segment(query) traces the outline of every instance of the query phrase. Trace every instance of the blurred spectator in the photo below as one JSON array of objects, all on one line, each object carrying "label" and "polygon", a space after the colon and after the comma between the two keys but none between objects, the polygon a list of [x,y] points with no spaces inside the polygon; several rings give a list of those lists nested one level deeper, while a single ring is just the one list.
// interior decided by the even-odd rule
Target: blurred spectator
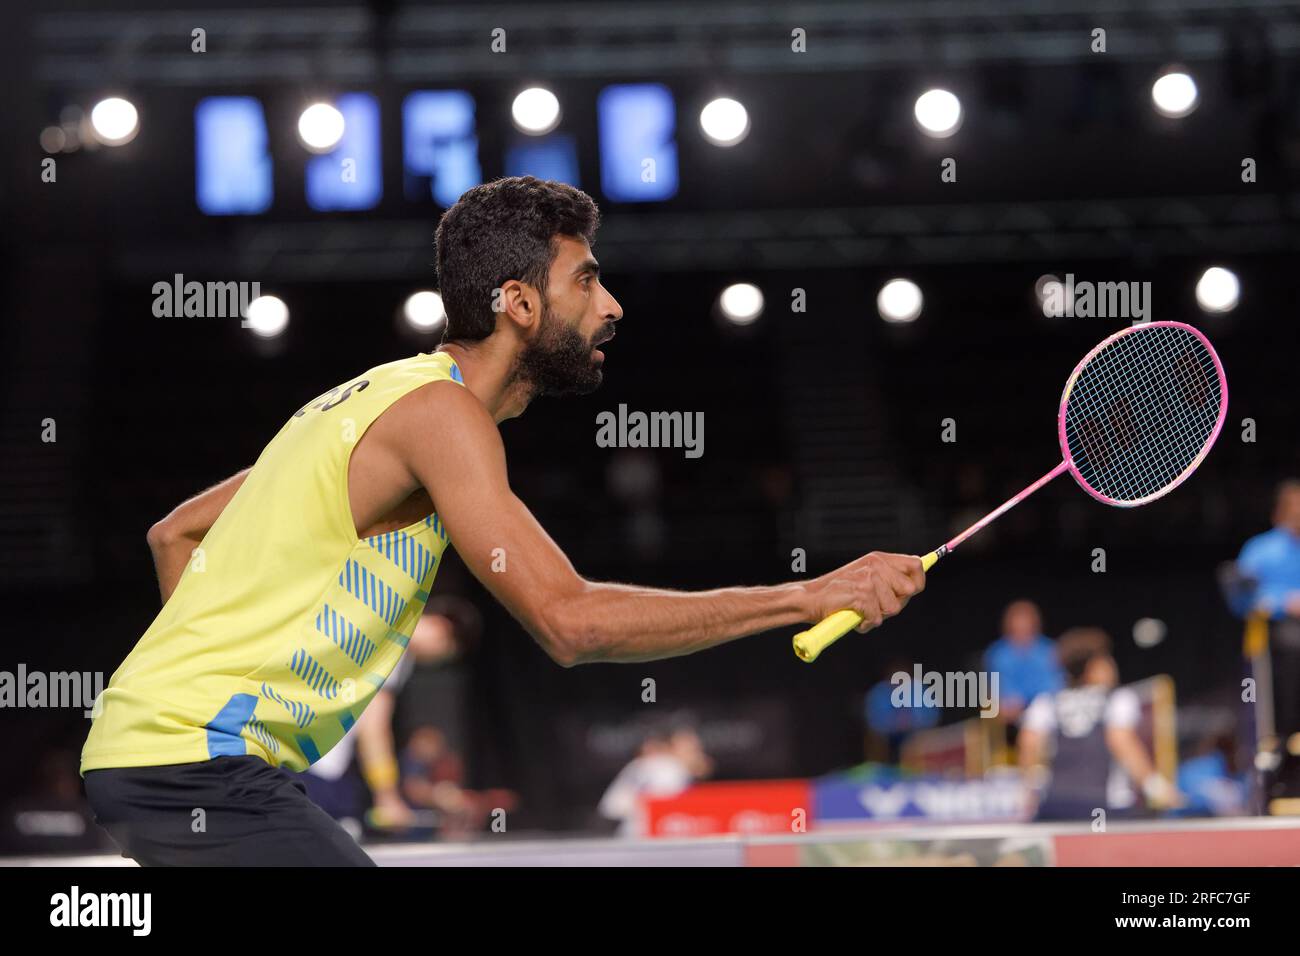
[{"label": "blurred spectator", "polygon": [[413,732],[403,750],[401,762],[401,786],[403,798],[412,806],[430,809],[437,812],[439,833],[444,838],[456,838],[481,829],[495,810],[510,812],[518,805],[518,796],[513,791],[496,789],[479,792],[465,789],[464,760],[450,745],[445,734],[434,726],[421,726]]},{"label": "blurred spectator", "polygon": [[897,687],[892,676],[901,672],[911,677],[914,662],[900,656],[892,660],[885,668],[881,680],[869,689],[865,697],[864,715],[868,731],[867,759],[894,764],[898,762],[902,740],[910,733],[937,726],[942,714],[941,708],[920,703],[913,706],[909,692],[908,706],[896,706],[894,696]]},{"label": "blurred spectator", "polygon": [[[399,792],[400,777],[393,736],[393,718],[397,697],[410,679],[415,664],[438,664],[458,659],[475,644],[482,626],[477,611],[463,599],[441,595],[430,600],[415,627],[406,652],[352,728],[339,743],[308,769],[303,777],[312,801],[344,824],[356,835],[367,806],[366,786],[374,809],[373,818],[389,827],[399,828],[414,824],[416,817]],[[361,778],[352,767],[354,754],[360,767]]]},{"label": "blurred spectator", "polygon": [[1229,732],[1210,735],[1202,744],[1197,754],[1180,764],[1178,772],[1178,789],[1187,796],[1188,802],[1176,815],[1183,816],[1232,816],[1244,814],[1248,811],[1249,789],[1248,775],[1238,766],[1238,749],[1235,735]]},{"label": "blurred spectator", "polygon": [[1090,820],[1095,809],[1104,808],[1109,815],[1130,815],[1137,801],[1129,780],[1141,781],[1148,805],[1162,808],[1182,803],[1171,782],[1160,776],[1137,732],[1141,705],[1135,692],[1118,686],[1118,672],[1107,633],[1096,628],[1073,628],[1062,635],[1056,645],[1068,686],[1062,690],[1037,696],[1024,714],[1018,741],[1020,765],[1032,779],[1044,764],[1050,765],[1046,787],[1039,802],[1036,820]]},{"label": "blurred spectator", "polygon": [[1237,611],[1243,614],[1250,610],[1262,610],[1275,618],[1287,616],[1300,618],[1300,480],[1288,479],[1277,488],[1272,529],[1250,538],[1243,547],[1238,558],[1238,567],[1242,574],[1255,581],[1254,596],[1250,607],[1237,607]]},{"label": "blurred spectator", "polygon": [[[1237,561],[1237,571],[1250,585],[1234,594],[1234,610],[1241,615],[1261,611],[1271,619],[1268,630],[1274,729],[1279,741],[1285,742],[1300,731],[1300,480],[1290,479],[1280,483],[1276,494],[1272,529],[1249,539],[1243,547]],[[1293,742],[1292,753],[1300,751]]]},{"label": "blurred spectator", "polygon": [[1063,685],[1063,675],[1052,640],[1043,634],[1041,614],[1036,604],[1028,600],[1017,600],[1008,605],[1003,613],[1002,636],[985,651],[984,670],[999,674],[999,717],[1010,723],[1016,722],[1028,704],[1037,696],[1059,690]]},{"label": "blurred spectator", "polygon": [[712,762],[705,753],[700,738],[694,729],[684,727],[671,730],[652,730],[643,741],[636,757],[619,772],[599,802],[598,811],[602,817],[619,822],[618,832],[626,837],[638,835],[640,828],[641,801],[648,797],[672,797],[684,791],[696,780],[707,777],[712,771]]}]

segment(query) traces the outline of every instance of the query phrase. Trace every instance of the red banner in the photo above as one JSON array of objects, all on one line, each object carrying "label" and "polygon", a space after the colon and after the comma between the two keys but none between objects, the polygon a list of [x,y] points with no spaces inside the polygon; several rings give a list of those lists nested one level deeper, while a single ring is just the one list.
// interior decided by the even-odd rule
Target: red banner
[{"label": "red banner", "polygon": [[804,832],[811,823],[812,793],[809,782],[801,780],[775,780],[755,782],[715,783],[698,785],[672,798],[648,799],[644,802],[644,834],[655,837],[683,837],[734,833],[738,834],[791,833]]}]

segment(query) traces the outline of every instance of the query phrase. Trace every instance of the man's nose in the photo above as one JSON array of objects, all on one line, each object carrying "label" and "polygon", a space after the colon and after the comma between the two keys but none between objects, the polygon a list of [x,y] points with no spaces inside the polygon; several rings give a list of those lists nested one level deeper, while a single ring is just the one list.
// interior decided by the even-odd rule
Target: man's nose
[{"label": "man's nose", "polygon": [[607,293],[608,299],[609,300],[603,313],[604,318],[614,323],[623,317],[623,309],[612,294]]}]

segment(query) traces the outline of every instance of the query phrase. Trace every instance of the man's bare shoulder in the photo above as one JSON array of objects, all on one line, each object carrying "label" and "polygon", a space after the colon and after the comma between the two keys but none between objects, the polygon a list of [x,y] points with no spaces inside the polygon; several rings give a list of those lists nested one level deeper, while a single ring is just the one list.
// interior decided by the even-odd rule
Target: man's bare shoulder
[{"label": "man's bare shoulder", "polygon": [[501,438],[495,423],[485,407],[471,391],[460,383],[440,379],[417,387],[394,403],[384,416],[385,433],[403,449],[426,450],[430,444],[461,444],[476,445],[483,443],[489,448],[501,448]]}]

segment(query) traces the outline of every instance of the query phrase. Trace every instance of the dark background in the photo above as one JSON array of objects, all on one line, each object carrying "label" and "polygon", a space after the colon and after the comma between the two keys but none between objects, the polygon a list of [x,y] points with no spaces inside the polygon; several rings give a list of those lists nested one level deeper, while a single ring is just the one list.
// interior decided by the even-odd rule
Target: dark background
[{"label": "dark background", "polygon": [[[1171,673],[1181,702],[1230,702],[1240,666],[1240,628],[1218,598],[1213,569],[1268,524],[1273,486],[1300,471],[1295,387],[1300,193],[1300,10],[1274,4],[1166,5],[1160,17],[1132,2],[1095,15],[1086,4],[838,4],[600,5],[324,5],[294,34],[269,29],[291,4],[240,11],[187,3],[77,6],[56,2],[6,18],[2,339],[0,343],[0,580],[5,606],[0,669],[113,671],[156,613],[157,593],[144,531],[182,499],[248,465],[303,401],[371,366],[436,345],[402,331],[393,319],[406,294],[434,283],[432,233],[441,209],[402,195],[400,99],[412,89],[463,88],[475,96],[484,178],[501,176],[511,97],[525,84],[543,80],[560,96],[582,160],[580,183],[601,205],[606,224],[593,248],[625,312],[600,391],[583,399],[543,400],[503,428],[515,488],[586,576],[689,589],[790,580],[792,548],[805,548],[810,577],[874,548],[925,552],[1055,465],[1059,392],[1076,360],[1124,320],[1043,318],[1032,289],[1044,272],[1096,281],[1151,281],[1154,319],[1189,321],[1210,335],[1226,367],[1231,399],[1222,438],[1194,478],[1169,498],[1135,511],[1104,508],[1062,477],[946,560],[924,595],[879,633],[845,640],[813,667],[797,662],[782,631],[666,663],[558,668],[453,564],[437,586],[471,595],[488,617],[484,644],[469,666],[471,782],[519,789],[530,827],[580,826],[612,770],[594,757],[600,733],[664,711],[692,714],[713,728],[721,777],[816,775],[862,759],[860,698],[889,658],[904,652],[934,670],[969,668],[997,633],[1001,607],[1022,595],[1042,604],[1048,632],[1095,623],[1113,634],[1124,680]],[[384,105],[385,200],[369,213],[316,214],[302,200],[302,153],[290,134],[305,97],[329,89],[373,91]],[[594,97],[609,82],[667,82],[677,98],[680,193],[653,206],[606,202],[599,187]],[[205,218],[193,202],[193,106],[211,93],[250,93],[264,100],[275,158],[276,205],[263,217]],[[155,319],[151,286],[181,271],[188,279],[257,280],[291,305],[289,330],[268,346],[226,319]],[[128,146],[59,156],[57,184],[40,182],[38,134],[70,102],[88,108],[106,89],[127,90],[141,111],[142,133]],[[0,712],[0,786],[9,797],[31,786],[49,752],[76,759],[88,725],[78,713]],[[595,416],[618,407],[705,413],[703,458],[664,448],[636,453],[595,447]],[[754,129],[738,148],[717,150],[698,135],[698,107],[722,90],[746,102]],[[952,140],[927,140],[910,125],[914,96],[938,82],[962,96],[965,124]],[[1183,121],[1162,121],[1150,110],[1149,82],[1171,61],[1195,73],[1202,104]],[[755,282],[767,296],[767,313],[750,329],[725,328],[712,314],[716,294],[731,281]],[[1192,289],[1208,265],[1230,266],[1242,280],[1241,306],[1224,317],[1202,315]],[[875,292],[897,274],[914,279],[927,297],[921,318],[905,328],[878,319]],[[612,491],[609,474],[632,459],[659,475],[658,493],[636,507]],[[1130,636],[1139,617],[1164,620],[1169,637],[1145,651]],[[492,25],[510,29],[511,54],[493,60],[480,51]],[[789,28],[809,29],[809,54],[791,63]],[[191,27],[209,29],[207,60],[187,53]],[[1109,53],[1087,52],[1093,26],[1109,29]],[[229,24],[248,26],[237,54],[222,45]],[[943,156],[957,158],[958,182],[939,182]],[[1258,183],[1241,183],[1242,158],[1257,159]],[[657,680],[658,704],[640,703],[644,678]],[[956,419],[957,443],[940,441],[942,419]],[[57,420],[57,443],[39,440],[44,418]],[[1107,550],[1107,573],[1091,572],[1093,548]],[[792,289],[806,290],[807,312],[790,312]],[[1257,422],[1257,441],[1241,441],[1244,418]]]}]

